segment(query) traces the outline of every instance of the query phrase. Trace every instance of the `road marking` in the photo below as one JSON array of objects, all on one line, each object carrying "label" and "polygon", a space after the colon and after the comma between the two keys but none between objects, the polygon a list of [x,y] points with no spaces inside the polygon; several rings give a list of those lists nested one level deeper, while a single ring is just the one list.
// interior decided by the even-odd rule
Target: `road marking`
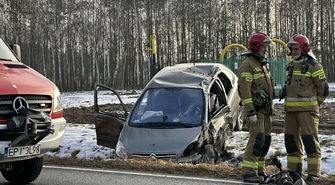
[{"label": "road marking", "polygon": [[215,182],[219,182],[236,184],[247,185],[255,185],[255,183],[249,183],[245,182],[228,180],[224,179],[218,179],[200,178],[194,177],[180,176],[170,175],[154,174],[135,172],[120,171],[106,170],[93,169],[85,168],[64,167],[58,166],[50,166],[44,165],[43,168],[56,169],[74,170],[79,171],[84,171],[99,172],[108,173],[121,174],[132,175],[145,176],[165,178],[181,179],[194,180],[202,181]]}]

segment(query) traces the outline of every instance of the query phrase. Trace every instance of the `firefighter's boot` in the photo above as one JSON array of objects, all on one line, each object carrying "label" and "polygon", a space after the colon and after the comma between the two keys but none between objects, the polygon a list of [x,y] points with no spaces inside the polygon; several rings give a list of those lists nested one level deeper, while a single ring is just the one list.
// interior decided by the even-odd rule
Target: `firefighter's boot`
[{"label": "firefighter's boot", "polygon": [[319,180],[319,176],[311,174],[308,174],[307,179],[306,177],[306,181],[318,181]]},{"label": "firefighter's boot", "polygon": [[261,176],[256,175],[258,174],[250,174],[248,175],[243,175],[243,181],[245,182],[258,183],[262,183],[264,182],[264,178]]}]

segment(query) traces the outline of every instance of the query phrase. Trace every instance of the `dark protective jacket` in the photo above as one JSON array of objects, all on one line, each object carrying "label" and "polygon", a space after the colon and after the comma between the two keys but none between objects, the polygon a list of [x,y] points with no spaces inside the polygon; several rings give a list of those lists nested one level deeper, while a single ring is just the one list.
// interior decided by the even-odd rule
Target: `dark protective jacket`
[{"label": "dark protective jacket", "polygon": [[243,61],[242,65],[240,66],[238,78],[239,92],[240,97],[244,106],[244,113],[247,117],[256,114],[256,111],[260,111],[266,114],[273,114],[273,98],[274,94],[273,81],[270,75],[269,67],[269,63],[267,62],[257,60],[253,55],[249,55],[247,59]]},{"label": "dark protective jacket", "polygon": [[329,93],[329,87],[327,82],[325,73],[321,64],[309,57],[303,56],[300,60],[294,61],[296,60],[291,61],[286,67],[286,80],[285,84],[286,86],[285,109],[287,111],[312,111],[319,112],[319,106],[325,99]]}]

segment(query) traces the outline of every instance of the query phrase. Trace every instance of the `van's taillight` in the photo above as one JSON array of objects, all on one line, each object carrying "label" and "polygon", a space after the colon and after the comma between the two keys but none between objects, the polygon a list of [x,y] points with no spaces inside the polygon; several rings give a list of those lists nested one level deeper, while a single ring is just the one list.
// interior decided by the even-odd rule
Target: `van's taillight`
[{"label": "van's taillight", "polygon": [[6,124],[7,120],[0,120],[0,124]]},{"label": "van's taillight", "polygon": [[60,92],[57,87],[55,87],[54,92],[53,101],[53,105],[51,113],[51,118],[53,119],[58,118],[62,118],[63,116],[63,112],[61,96]]}]

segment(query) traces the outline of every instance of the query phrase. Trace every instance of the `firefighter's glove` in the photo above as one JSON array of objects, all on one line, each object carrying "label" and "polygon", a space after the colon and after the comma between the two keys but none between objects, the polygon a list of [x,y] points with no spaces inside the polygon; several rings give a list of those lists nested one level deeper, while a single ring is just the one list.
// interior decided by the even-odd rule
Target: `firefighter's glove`
[{"label": "firefighter's glove", "polygon": [[286,97],[286,86],[284,86],[279,92],[279,101],[280,101]]},{"label": "firefighter's glove", "polygon": [[257,115],[251,115],[253,116],[249,116],[248,119],[250,124],[257,124],[258,122]]}]

